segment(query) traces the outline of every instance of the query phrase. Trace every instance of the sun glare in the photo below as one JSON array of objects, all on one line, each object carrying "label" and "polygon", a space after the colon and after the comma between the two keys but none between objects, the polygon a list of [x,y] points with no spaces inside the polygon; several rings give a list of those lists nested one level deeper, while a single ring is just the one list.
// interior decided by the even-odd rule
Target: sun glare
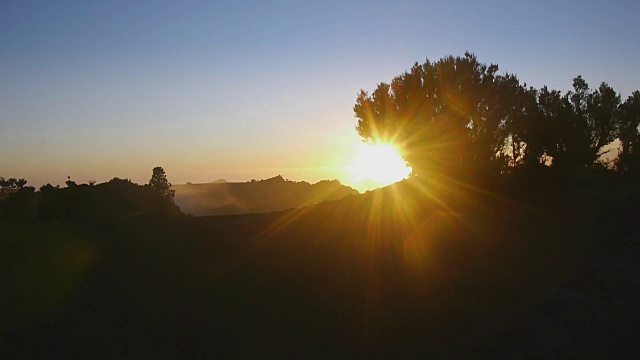
[{"label": "sun glare", "polygon": [[369,190],[380,187],[386,186],[407,178],[410,174],[412,170],[406,163],[397,149],[390,144],[378,143],[373,144],[367,143],[362,143],[352,164],[349,168],[351,181],[359,191]]}]

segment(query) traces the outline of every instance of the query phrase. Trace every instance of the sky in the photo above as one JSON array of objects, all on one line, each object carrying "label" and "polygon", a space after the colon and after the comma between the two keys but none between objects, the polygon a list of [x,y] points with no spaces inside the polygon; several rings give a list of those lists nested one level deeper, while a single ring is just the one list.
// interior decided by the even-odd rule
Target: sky
[{"label": "sky", "polygon": [[79,184],[89,180],[103,182],[117,176],[145,184],[150,179],[152,167],[163,166],[171,183],[252,180],[281,175],[290,180],[314,182],[333,178],[350,185],[348,169],[359,144],[353,108],[359,89],[370,90],[411,68],[412,64],[473,51],[482,63],[495,63],[530,86],[568,91],[575,76],[582,75],[593,88],[604,80],[625,98],[640,87],[640,1],[589,2],[585,1],[268,1],[10,1],[0,0],[0,176],[26,178],[30,185],[63,184],[68,175]]}]

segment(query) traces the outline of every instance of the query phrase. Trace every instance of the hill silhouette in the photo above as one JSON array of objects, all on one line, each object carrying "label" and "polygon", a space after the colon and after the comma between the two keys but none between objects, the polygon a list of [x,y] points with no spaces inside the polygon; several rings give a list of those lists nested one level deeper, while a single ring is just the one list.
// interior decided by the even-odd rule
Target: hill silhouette
[{"label": "hill silhouette", "polygon": [[168,218],[153,215],[120,217],[85,229],[70,229],[54,223],[3,225],[10,236],[3,246],[14,251],[3,261],[11,271],[1,276],[12,281],[13,297],[3,298],[2,309],[12,309],[2,318],[4,346],[0,351],[30,357],[98,356],[110,358],[143,355],[165,358],[236,357],[268,353],[285,357],[389,357],[482,358],[617,357],[633,347],[631,339],[637,319],[634,292],[638,274],[637,222],[624,220],[639,216],[636,191],[632,183],[614,189],[625,197],[581,193],[570,186],[554,193],[552,202],[514,190],[500,195],[449,183],[425,183],[412,179],[375,191],[302,208],[266,214]]},{"label": "hill silhouette", "polygon": [[334,200],[359,193],[355,190],[336,181],[321,181],[315,184],[285,180],[281,175],[264,180],[239,183],[227,182],[221,179],[213,183],[176,185],[172,187],[175,191],[175,203],[185,212],[196,216],[209,215],[222,215],[260,213],[278,211],[293,208],[298,208],[330,200]]}]

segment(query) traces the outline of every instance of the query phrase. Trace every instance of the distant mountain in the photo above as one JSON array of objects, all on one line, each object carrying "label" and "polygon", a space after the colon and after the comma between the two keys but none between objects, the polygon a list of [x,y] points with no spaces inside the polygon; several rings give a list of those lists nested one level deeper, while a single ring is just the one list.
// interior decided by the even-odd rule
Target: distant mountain
[{"label": "distant mountain", "polygon": [[176,185],[172,187],[175,192],[175,202],[183,211],[197,216],[210,215],[223,215],[257,213],[269,212],[302,207],[327,201],[340,199],[348,195],[359,194],[356,190],[341,184],[338,180],[327,181],[321,181],[315,184],[285,180],[280,175],[266,180],[236,183],[217,180],[215,183]]}]

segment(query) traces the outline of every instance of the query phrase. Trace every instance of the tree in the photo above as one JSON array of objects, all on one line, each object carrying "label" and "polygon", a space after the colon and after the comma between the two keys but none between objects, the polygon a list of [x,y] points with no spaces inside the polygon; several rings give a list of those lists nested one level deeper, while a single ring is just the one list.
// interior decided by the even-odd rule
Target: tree
[{"label": "tree", "polygon": [[[509,152],[512,158],[521,157],[521,140],[509,133],[510,125],[523,122],[524,112],[528,103],[525,97],[531,97],[532,93],[526,90],[513,75],[496,75],[499,66],[493,64],[488,66],[479,62],[474,54],[466,53],[461,57],[448,56],[436,62],[427,61],[422,65],[415,63],[411,70],[393,79],[391,84],[382,83],[370,94],[363,90],[358,95],[354,109],[358,123],[355,129],[365,141],[393,143],[402,149],[406,159],[417,174],[444,174],[458,176],[479,171],[499,171],[505,167]],[[522,106],[513,106],[516,100],[520,102]]]},{"label": "tree", "polygon": [[579,76],[573,79],[573,90],[567,93],[557,105],[557,125],[554,129],[557,135],[556,142],[556,148],[553,155],[554,165],[592,168],[602,154],[603,147],[610,143],[616,138],[618,119],[618,109],[620,105],[620,97],[607,83],[602,83],[598,89],[591,91],[585,80]]},{"label": "tree", "polygon": [[32,208],[32,201],[34,194],[35,188],[26,186],[27,182],[25,179],[20,179],[12,178],[6,179],[0,176],[0,218],[5,217],[20,218],[27,219],[31,217],[30,211]]},{"label": "tree", "polygon": [[12,178],[6,179],[2,177],[0,177],[0,189],[1,191],[5,191],[16,190],[22,188],[26,185],[27,181],[24,179],[20,179]]},{"label": "tree", "polygon": [[629,175],[640,176],[640,91],[635,91],[621,106],[619,127],[618,131],[618,135],[620,142],[619,156],[616,162],[616,167],[619,172]]},{"label": "tree", "polygon": [[500,123],[496,125],[501,135],[495,140],[503,139],[503,144],[497,143],[493,149],[503,158],[502,171],[524,165],[540,165],[540,159],[543,154],[543,149],[540,143],[540,129],[535,125],[540,125],[536,120],[540,117],[536,100],[537,91],[530,87],[526,89],[526,84],[522,85],[514,75],[507,74],[496,78],[493,103],[488,104],[490,110],[494,112],[493,118]]},{"label": "tree", "polygon": [[65,182],[68,188],[76,187],[77,185],[77,183],[75,181],[71,180],[70,176],[68,176],[66,181]]},{"label": "tree", "polygon": [[0,177],[0,201],[5,199],[21,189],[26,185],[27,181],[24,179],[19,179],[13,178],[5,179],[4,177]]},{"label": "tree", "polygon": [[472,53],[459,57],[448,56],[435,62],[415,63],[410,71],[394,78],[390,84],[381,82],[371,94],[361,89],[353,109],[358,122],[355,130],[366,141],[392,143],[401,149],[405,158],[417,174],[441,175],[459,177],[463,176],[490,175],[507,172],[516,167],[552,166],[569,175],[594,170],[607,145],[612,143],[619,134],[622,143],[621,156],[618,167],[621,172],[627,172],[638,162],[635,147],[640,146],[638,131],[640,95],[636,94],[621,105],[620,96],[605,82],[593,91],[580,75],[573,80],[573,90],[563,94],[556,90],[527,88],[512,74],[497,74],[498,66],[481,64]]},{"label": "tree", "polygon": [[175,195],[175,191],[171,189],[171,183],[167,179],[164,169],[161,167],[155,167],[152,171],[152,176],[148,184],[150,188],[159,193],[160,193],[162,197],[173,202]]}]

